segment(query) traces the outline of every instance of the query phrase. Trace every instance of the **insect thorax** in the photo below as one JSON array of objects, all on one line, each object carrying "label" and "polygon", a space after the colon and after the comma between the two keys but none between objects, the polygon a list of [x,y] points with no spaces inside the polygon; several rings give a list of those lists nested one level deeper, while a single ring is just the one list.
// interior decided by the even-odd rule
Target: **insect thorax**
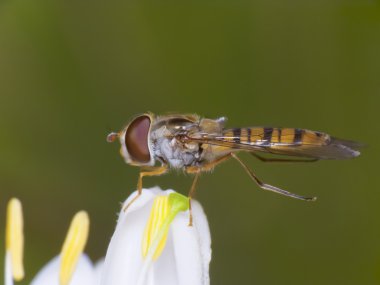
[{"label": "insect thorax", "polygon": [[168,163],[171,167],[176,168],[183,168],[187,166],[194,166],[198,164],[201,160],[202,153],[202,149],[198,143],[185,143],[179,140],[175,135],[172,130],[167,129],[165,125],[159,128],[151,131],[150,138],[152,146],[152,150],[154,158],[164,163]]}]

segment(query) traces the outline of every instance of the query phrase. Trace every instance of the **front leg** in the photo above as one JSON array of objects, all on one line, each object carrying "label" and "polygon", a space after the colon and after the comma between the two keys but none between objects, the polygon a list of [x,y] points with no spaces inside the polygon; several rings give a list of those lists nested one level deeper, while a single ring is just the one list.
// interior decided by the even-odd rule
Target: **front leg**
[{"label": "front leg", "polygon": [[142,181],[143,177],[148,176],[158,176],[163,174],[167,172],[168,168],[168,167],[165,163],[164,165],[157,167],[152,166],[141,168],[141,170],[139,174],[139,177],[137,185],[137,189],[138,193],[137,194],[124,208],[124,213],[130,206],[130,205],[138,199],[142,193]]}]

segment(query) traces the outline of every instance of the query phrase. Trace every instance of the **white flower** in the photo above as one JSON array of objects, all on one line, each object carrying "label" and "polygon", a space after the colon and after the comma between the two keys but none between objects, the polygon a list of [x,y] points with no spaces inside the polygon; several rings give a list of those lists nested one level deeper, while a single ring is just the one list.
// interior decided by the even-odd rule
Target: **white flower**
[{"label": "white flower", "polygon": [[[86,211],[80,211],[74,216],[60,254],[47,263],[33,279],[31,285],[136,285],[209,285],[209,265],[211,258],[211,240],[207,220],[200,205],[196,201],[192,201],[193,217],[193,226],[188,226],[189,218],[189,199],[171,190],[163,191],[157,187],[143,191],[142,195],[125,211],[121,211],[115,232],[110,243],[105,261],[100,261],[94,266],[90,259],[83,252],[88,237],[89,227],[89,219]],[[24,243],[22,207],[20,201],[13,198],[8,205],[7,214],[5,268],[5,285],[13,285],[13,281],[20,281],[24,277],[23,260],[23,247]],[[135,197],[136,191],[124,202],[123,209]]]},{"label": "white flower", "polygon": [[[60,254],[43,267],[30,284],[32,285],[90,285],[99,284],[100,274],[103,262],[94,267],[88,257],[82,253],[87,241],[89,229],[89,219],[86,211],[80,211],[74,216]],[[5,271],[4,275],[5,279],[4,285],[13,285],[13,280],[18,281],[22,280],[24,276],[23,261],[23,248],[24,244],[22,204],[18,199],[14,198],[9,201],[7,209],[6,238]]]},{"label": "white flower", "polygon": [[[163,191],[157,187],[150,189],[144,189],[142,194],[125,212],[121,210],[116,228],[107,252],[101,281],[101,285],[197,285],[209,285],[209,265],[211,258],[211,242],[209,229],[206,217],[199,203],[192,201],[193,219],[193,226],[188,226],[189,217],[188,204],[188,198],[171,190]],[[123,208],[137,195],[135,191],[124,203]]]},{"label": "white flower", "polygon": [[30,284],[33,285],[92,285],[97,284],[96,281],[97,274],[96,269],[87,255],[82,253],[87,241],[89,229],[89,221],[88,214],[84,211],[80,211],[73,218],[60,254],[47,263],[37,274]]},{"label": "white flower", "polygon": [[[86,254],[82,254],[79,258],[75,266],[75,270],[73,273],[71,280],[66,284],[75,285],[95,285],[99,284],[98,279],[99,277],[98,270],[101,270],[101,266],[94,266],[91,260]],[[57,285],[63,283],[59,283],[59,277],[61,266],[61,257],[62,256],[58,255],[46,264],[37,274],[34,278],[30,285]]]}]

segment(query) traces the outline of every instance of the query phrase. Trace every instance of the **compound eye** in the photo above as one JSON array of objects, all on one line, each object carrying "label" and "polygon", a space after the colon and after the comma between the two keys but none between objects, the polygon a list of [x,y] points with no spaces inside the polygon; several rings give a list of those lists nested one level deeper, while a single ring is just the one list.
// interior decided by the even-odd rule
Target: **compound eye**
[{"label": "compound eye", "polygon": [[150,154],[148,144],[148,136],[150,127],[151,119],[147,116],[143,115],[143,116],[138,117],[131,122],[127,130],[125,135],[125,139],[126,147],[133,161],[141,163],[148,163],[150,160]]}]

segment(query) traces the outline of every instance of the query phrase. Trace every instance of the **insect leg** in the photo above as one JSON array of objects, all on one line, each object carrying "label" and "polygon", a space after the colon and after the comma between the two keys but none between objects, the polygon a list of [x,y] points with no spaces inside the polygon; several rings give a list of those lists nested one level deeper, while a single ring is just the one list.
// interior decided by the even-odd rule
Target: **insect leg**
[{"label": "insect leg", "polygon": [[190,213],[189,220],[189,226],[192,226],[193,222],[192,210],[191,201],[195,194],[196,188],[197,183],[201,172],[204,171],[209,171],[213,169],[216,165],[230,158],[230,153],[226,155],[225,155],[214,161],[204,165],[200,167],[194,166],[188,167],[186,168],[186,172],[190,174],[195,174],[195,176],[191,187],[188,195],[189,199],[189,215]]},{"label": "insect leg", "polygon": [[199,172],[196,172],[191,188],[188,195],[189,199],[189,222],[188,226],[192,226],[193,224],[192,206],[191,201],[195,193],[196,187],[200,174],[200,170],[197,171]]},{"label": "insect leg", "polygon": [[253,171],[249,169],[245,163],[233,153],[231,153],[231,156],[237,160],[240,164],[246,171],[251,178],[253,180],[257,183],[259,187],[265,190],[271,191],[276,193],[290,197],[297,199],[308,201],[315,201],[317,197],[306,197],[295,194],[279,188],[262,182],[253,172]]},{"label": "insect leg", "polygon": [[206,171],[210,171],[216,166],[231,157],[231,153],[229,153],[213,161],[208,163],[201,166],[190,166],[185,169],[187,173],[196,173],[200,171],[202,172]]},{"label": "insect leg", "polygon": [[142,180],[144,176],[158,176],[164,174],[168,169],[167,165],[161,165],[163,166],[155,167],[149,167],[143,168],[139,175],[139,177],[137,185],[137,189],[138,193],[137,194],[124,208],[124,212],[129,208],[131,204],[137,200],[142,193]]},{"label": "insect leg", "polygon": [[287,162],[291,163],[296,162],[315,162],[319,160],[318,158],[302,159],[293,159],[275,158],[266,158],[261,156],[254,152],[250,152],[251,155],[255,157],[261,161],[266,162]]}]

